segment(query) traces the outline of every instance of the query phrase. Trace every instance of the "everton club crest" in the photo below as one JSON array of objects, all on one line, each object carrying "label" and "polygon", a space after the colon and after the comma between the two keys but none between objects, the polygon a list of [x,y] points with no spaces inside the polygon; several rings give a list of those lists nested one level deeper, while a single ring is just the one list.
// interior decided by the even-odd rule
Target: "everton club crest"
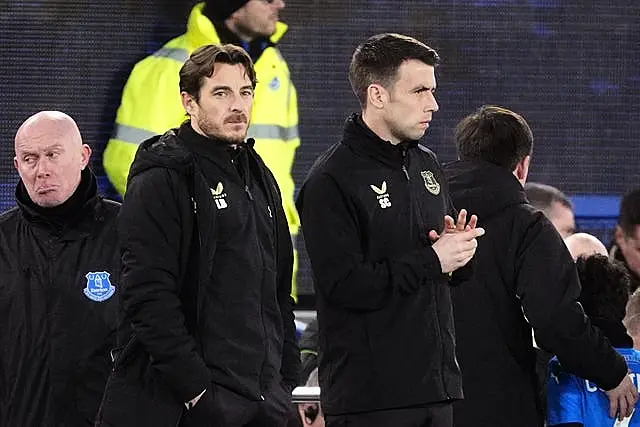
[{"label": "everton club crest", "polygon": [[440,192],[440,184],[436,180],[432,171],[421,171],[421,175],[423,178],[425,186],[428,191],[434,195],[438,195]]},{"label": "everton club crest", "polygon": [[110,273],[104,271],[100,272],[90,272],[85,275],[87,279],[87,286],[84,290],[84,294],[90,299],[97,302],[101,302],[110,298],[115,292],[115,286],[112,285],[109,279]]}]

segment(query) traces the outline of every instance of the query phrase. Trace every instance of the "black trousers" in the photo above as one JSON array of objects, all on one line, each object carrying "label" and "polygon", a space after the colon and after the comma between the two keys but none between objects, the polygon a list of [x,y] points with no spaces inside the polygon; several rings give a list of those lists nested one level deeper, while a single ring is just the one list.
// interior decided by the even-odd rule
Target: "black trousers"
[{"label": "black trousers", "polygon": [[426,406],[397,409],[383,410],[362,413],[341,415],[335,416],[326,415],[325,419],[327,427],[437,427],[453,427],[453,411],[451,403],[445,403]]},{"label": "black trousers", "polygon": [[275,384],[264,396],[264,401],[252,401],[222,386],[213,383],[211,393],[203,394],[204,401],[199,401],[194,408],[187,412],[180,423],[180,427],[284,427],[295,411],[295,407],[291,402],[291,394],[279,384]]}]

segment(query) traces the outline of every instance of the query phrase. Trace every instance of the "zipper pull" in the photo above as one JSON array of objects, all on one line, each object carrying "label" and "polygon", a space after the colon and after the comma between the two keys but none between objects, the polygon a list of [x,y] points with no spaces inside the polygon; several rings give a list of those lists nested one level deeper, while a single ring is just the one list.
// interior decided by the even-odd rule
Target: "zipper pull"
[{"label": "zipper pull", "polygon": [[401,153],[403,161],[402,168],[402,170],[408,182],[409,180],[410,182],[410,177],[408,173],[408,171],[406,167],[407,153],[407,148],[404,146],[402,146],[401,149]]},{"label": "zipper pull", "polygon": [[408,173],[407,169],[405,165],[402,165],[402,170],[405,176],[407,181],[410,181],[410,177]]},{"label": "zipper pull", "polygon": [[248,197],[251,201],[254,201],[254,198],[248,186],[249,185],[245,185],[245,191]]},{"label": "zipper pull", "polygon": [[267,206],[267,208],[268,214],[270,218],[273,218],[272,212],[270,206]]}]

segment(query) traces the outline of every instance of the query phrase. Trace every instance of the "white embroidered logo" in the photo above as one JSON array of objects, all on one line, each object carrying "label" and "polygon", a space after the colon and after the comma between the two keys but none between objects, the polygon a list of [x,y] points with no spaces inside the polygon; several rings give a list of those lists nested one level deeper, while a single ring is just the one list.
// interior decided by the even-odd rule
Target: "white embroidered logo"
[{"label": "white embroidered logo", "polygon": [[219,210],[227,208],[228,206],[226,199],[227,196],[224,190],[222,182],[219,182],[215,189],[211,188],[210,189],[215,202],[216,206]]},{"label": "white embroidered logo", "polygon": [[391,207],[390,197],[387,191],[387,184],[384,180],[380,188],[374,185],[370,185],[370,187],[377,195],[377,199],[379,204],[382,209],[385,209]]},{"label": "white embroidered logo", "polygon": [[425,186],[428,191],[434,195],[438,195],[440,192],[440,184],[436,180],[432,171],[421,171],[421,175],[423,178]]}]

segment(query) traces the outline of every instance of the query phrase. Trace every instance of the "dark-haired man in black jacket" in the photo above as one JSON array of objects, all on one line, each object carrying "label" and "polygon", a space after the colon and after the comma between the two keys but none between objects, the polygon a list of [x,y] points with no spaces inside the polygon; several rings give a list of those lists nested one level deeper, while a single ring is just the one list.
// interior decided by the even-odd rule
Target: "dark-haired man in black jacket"
[{"label": "dark-haired man in black jacket", "polygon": [[297,203],[317,288],[319,332],[319,368],[322,403],[328,426],[451,426],[451,402],[462,397],[460,374],[456,360],[452,312],[449,293],[450,274],[469,263],[483,229],[475,229],[475,216],[467,226],[463,211],[456,227],[449,215],[455,215],[436,155],[416,141],[424,135],[434,112],[439,108],[434,96],[436,84],[434,68],[438,60],[437,52],[413,38],[396,34],[382,34],[370,38],[356,50],[351,64],[349,78],[363,109],[362,114],[354,114],[347,121],[342,140],[317,160],[301,191]]},{"label": "dark-haired man in black jacket", "polygon": [[120,204],[102,199],[97,193],[96,179],[88,167],[91,150],[82,140],[78,127],[71,117],[61,112],[45,111],[33,115],[22,124],[15,137],[15,165],[21,177],[15,192],[18,206],[0,215],[0,409],[0,425],[27,427],[92,426],[99,406],[105,384],[111,368],[110,351],[116,344],[115,333],[119,320],[120,268],[116,223]]},{"label": "dark-haired man in black jacket", "polygon": [[590,324],[577,300],[580,294],[580,284],[573,261],[561,237],[547,218],[527,202],[523,188],[527,177],[533,142],[533,135],[526,121],[516,113],[502,108],[488,106],[465,118],[456,129],[456,142],[460,161],[445,166],[454,202],[474,210],[482,219],[487,235],[479,244],[475,260],[475,273],[472,278],[452,291],[459,363],[462,371],[465,399],[454,405],[455,427],[505,426],[538,427],[543,425],[544,417],[541,410],[532,341],[532,328],[539,347],[557,356],[567,370],[595,383],[607,392],[613,414],[628,415],[635,404],[638,394],[627,374],[627,366],[623,358],[614,350],[601,332]]},{"label": "dark-haired man in black jacket", "polygon": [[[292,245],[276,181],[255,151],[251,141],[245,141],[251,110],[256,79],[251,59],[242,49],[232,45],[209,45],[196,50],[179,72],[183,104],[191,119],[180,127],[143,143],[132,166],[128,188],[119,222],[119,231],[123,238],[123,290],[126,319],[131,322],[136,337],[152,360],[152,375],[159,379],[155,391],[160,387],[172,396],[171,402],[183,408],[181,426],[281,426],[293,410],[289,395],[298,380],[299,353],[296,343],[291,294]],[[118,395],[108,389],[101,420],[106,425],[176,425],[181,411],[169,419],[157,411],[137,407],[134,399],[111,403]],[[147,396],[152,400],[163,394]]]}]

